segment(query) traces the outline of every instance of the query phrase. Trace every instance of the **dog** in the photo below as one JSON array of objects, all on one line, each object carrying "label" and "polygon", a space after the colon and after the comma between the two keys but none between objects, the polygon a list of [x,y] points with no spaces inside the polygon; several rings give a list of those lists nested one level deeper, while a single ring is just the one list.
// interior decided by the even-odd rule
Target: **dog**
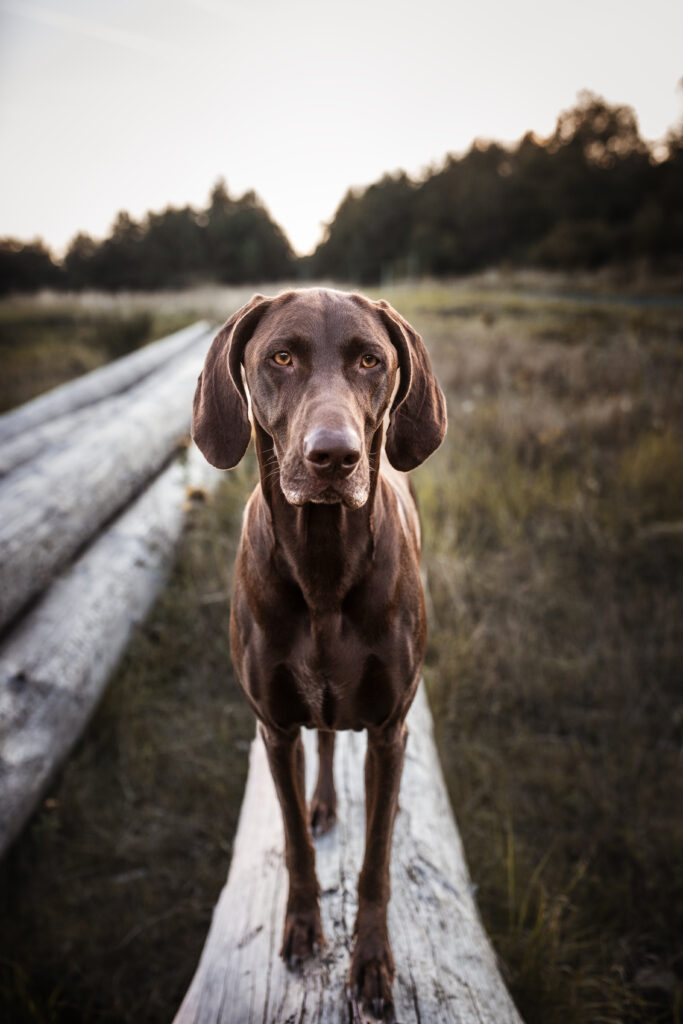
[{"label": "dog", "polygon": [[[336,729],[367,729],[366,785],[366,847],[358,884],[358,907],[350,972],[352,997],[388,1022],[394,1019],[392,988],[395,968],[387,928],[391,842],[407,735],[405,718],[419,683],[426,636],[426,616],[419,569],[420,526],[414,494],[406,474],[438,448],[446,432],[446,406],[420,335],[387,303],[327,288],[292,290],[271,298],[258,295],[230,318],[213,340],[197,385],[193,408],[193,439],[209,462],[222,470],[236,466],[246,451],[253,430],[261,480],[247,503],[235,571],[230,630],[232,659],[242,688],[257,717],[283,817],[289,886],[281,954],[290,968],[311,955],[323,942],[312,833],[321,835],[337,819],[333,759]],[[318,729],[319,775],[310,807],[306,809],[301,726]]]}]

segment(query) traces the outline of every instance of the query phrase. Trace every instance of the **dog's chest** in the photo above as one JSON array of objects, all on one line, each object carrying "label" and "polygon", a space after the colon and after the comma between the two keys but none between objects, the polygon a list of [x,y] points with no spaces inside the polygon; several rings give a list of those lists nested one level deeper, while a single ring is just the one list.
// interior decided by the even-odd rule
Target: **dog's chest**
[{"label": "dog's chest", "polygon": [[[308,721],[302,724],[321,729],[359,729],[381,724],[390,718],[400,700],[402,692],[410,681],[410,673],[404,673],[411,660],[408,652],[402,652],[400,640],[389,635],[373,645],[369,643],[343,614],[313,622],[308,630],[302,630],[292,648],[288,662],[298,697],[306,709]],[[404,670],[399,670],[400,658],[405,654],[409,657],[403,660]]]},{"label": "dog's chest", "polygon": [[[233,658],[241,681],[258,716],[266,723],[285,730],[298,725],[327,730],[362,729],[381,725],[396,718],[407,705],[419,670],[424,638],[424,609],[417,573],[410,560],[379,551],[376,568],[340,598],[333,595],[328,601],[292,584],[283,573],[269,574],[256,563],[237,575],[233,607]],[[265,578],[267,587],[252,583]]]},{"label": "dog's chest", "polygon": [[234,623],[241,640],[232,650],[240,678],[256,712],[264,722],[285,729],[298,725],[327,730],[363,729],[384,724],[405,704],[419,666],[420,651],[414,642],[414,631],[403,617],[383,617],[382,629],[366,614],[361,623],[357,617],[339,612],[312,616],[302,609],[296,613],[290,607],[288,615],[281,615],[276,630],[269,619],[260,626],[254,619],[239,619]]}]

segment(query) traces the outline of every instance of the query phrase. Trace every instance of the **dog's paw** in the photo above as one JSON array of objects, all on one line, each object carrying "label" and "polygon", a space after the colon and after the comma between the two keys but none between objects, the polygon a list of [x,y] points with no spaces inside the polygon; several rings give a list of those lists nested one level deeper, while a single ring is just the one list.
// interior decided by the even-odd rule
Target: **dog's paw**
[{"label": "dog's paw", "polygon": [[326,801],[314,795],[309,808],[309,821],[311,833],[315,837],[321,836],[331,830],[337,820],[336,805]]},{"label": "dog's paw", "polygon": [[365,943],[359,938],[353,954],[351,964],[350,989],[353,1000],[361,1003],[365,1011],[371,1013],[374,1018],[387,1024],[395,1024],[395,1010],[392,994],[392,986],[394,975],[393,957],[388,943],[384,944],[382,948],[377,948],[376,943]]},{"label": "dog's paw", "polygon": [[319,911],[317,907],[313,910],[287,913],[284,929],[281,955],[289,969],[295,969],[305,960],[312,955],[325,944]]}]

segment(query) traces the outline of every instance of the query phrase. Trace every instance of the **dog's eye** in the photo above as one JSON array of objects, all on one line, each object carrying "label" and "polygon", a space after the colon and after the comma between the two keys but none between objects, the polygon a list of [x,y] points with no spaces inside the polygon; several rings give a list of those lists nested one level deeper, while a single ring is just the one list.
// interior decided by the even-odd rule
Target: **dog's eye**
[{"label": "dog's eye", "polygon": [[292,358],[291,354],[287,351],[283,350],[284,351],[279,351],[274,354],[273,358],[276,363],[281,366],[289,366],[292,362]]},{"label": "dog's eye", "polygon": [[373,355],[368,353],[362,356],[361,361],[361,366],[364,368],[371,368],[376,366],[379,362],[378,358]]}]

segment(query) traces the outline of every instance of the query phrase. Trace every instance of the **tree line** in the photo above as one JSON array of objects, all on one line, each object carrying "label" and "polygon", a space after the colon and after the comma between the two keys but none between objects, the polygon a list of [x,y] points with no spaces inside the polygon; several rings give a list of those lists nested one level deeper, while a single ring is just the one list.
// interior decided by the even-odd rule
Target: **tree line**
[{"label": "tree line", "polygon": [[476,141],[463,157],[449,156],[442,166],[415,183],[403,173],[388,175],[364,190],[351,190],[345,196],[312,260],[315,273],[367,283],[407,275],[441,276],[459,274],[502,263],[558,269],[594,268],[607,263],[646,259],[655,265],[683,255],[683,125],[653,152],[640,137],[634,110],[625,106],[611,106],[594,94],[582,93],[578,105],[560,115],[553,136],[542,141],[529,132],[515,147],[505,148],[494,142]]},{"label": "tree line", "polygon": [[232,199],[223,181],[217,183],[204,210],[169,208],[137,222],[120,212],[109,237],[101,242],[79,233],[60,263],[41,242],[24,244],[10,238],[0,241],[0,292],[23,291],[42,287],[122,289],[174,288],[208,280],[234,284],[325,277],[368,284],[404,277],[457,275],[494,265],[520,265],[559,269],[595,268],[608,263],[644,260],[657,268],[683,256],[683,124],[653,149],[641,138],[633,109],[612,104],[586,91],[574,107],[560,114],[552,136],[542,140],[529,131],[514,147],[476,140],[464,156],[451,155],[416,181],[403,172],[386,176],[365,188],[348,190],[313,255],[297,259],[288,240],[253,191]]},{"label": "tree line", "polygon": [[117,214],[110,236],[100,242],[80,232],[70,244],[63,260],[59,262],[41,241],[24,244],[14,239],[0,240],[0,293],[32,290],[43,287],[62,289],[145,290],[183,287],[207,281],[237,284],[267,280],[280,280],[295,275],[296,260],[290,242],[252,190],[237,198],[231,197],[223,180],[219,180],[212,190],[206,208],[197,210],[190,206],[149,213],[138,223],[125,212]]}]

